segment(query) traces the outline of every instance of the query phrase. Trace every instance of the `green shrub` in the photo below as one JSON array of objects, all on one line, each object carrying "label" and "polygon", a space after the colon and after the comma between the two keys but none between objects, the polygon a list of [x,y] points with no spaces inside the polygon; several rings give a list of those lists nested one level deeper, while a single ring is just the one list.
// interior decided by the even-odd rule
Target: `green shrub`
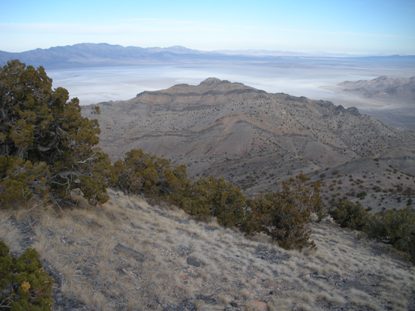
[{"label": "green shrub", "polygon": [[211,217],[216,217],[219,223],[229,227],[238,226],[243,222],[244,216],[245,198],[240,189],[222,178],[218,179],[212,177],[200,179],[194,183],[187,177],[186,168],[184,165],[174,166],[168,160],[148,154],[139,149],[133,149],[126,154],[123,160],[117,161],[114,165],[115,187],[122,190],[127,193],[143,194],[152,198],[165,200],[175,204],[197,219],[202,220],[207,220]]},{"label": "green shrub", "polygon": [[310,232],[308,224],[311,220],[312,212],[323,216],[323,209],[320,196],[319,183],[307,184],[308,178],[302,174],[283,183],[282,191],[275,193],[268,193],[253,199],[248,202],[250,212],[243,227],[247,233],[259,232],[263,232],[269,235],[281,246],[288,249],[309,247],[313,247],[314,243],[310,239]]},{"label": "green shrub", "polygon": [[414,263],[415,261],[415,210],[409,208],[398,210],[390,210],[376,214],[371,217],[367,227],[365,229],[369,237],[377,239],[385,243],[393,245],[398,250],[408,253]]},{"label": "green shrub", "polygon": [[366,232],[369,237],[391,245],[397,249],[407,253],[411,259],[415,264],[415,211],[409,207],[399,210],[389,210],[375,214],[371,214],[358,203],[354,203],[346,200],[343,200],[336,203],[336,208],[329,213],[341,227],[345,227]]},{"label": "green shrub", "polygon": [[330,214],[337,223],[342,227],[346,227],[357,230],[363,230],[368,221],[368,212],[364,209],[360,203],[354,203],[348,200],[341,200],[336,203],[335,209],[331,210]]},{"label": "green shrub", "polygon": [[314,245],[309,240],[310,236],[310,232],[307,226],[310,220],[310,212],[299,208],[296,205],[282,197],[279,193],[269,193],[248,202],[252,212],[251,217],[246,221],[246,230],[248,233],[257,232],[263,232],[272,237],[273,240],[277,241],[280,246],[287,249],[301,248]]},{"label": "green shrub", "polygon": [[[222,178],[217,178],[210,177],[200,179],[191,186],[187,196],[188,196],[188,200],[192,200],[190,206],[191,208],[188,212],[193,215],[195,215],[199,218],[207,218],[211,216],[216,217],[219,224],[228,227],[240,227],[244,222],[246,211],[246,200],[240,189],[231,183],[226,181]],[[186,206],[182,207],[186,210]]]},{"label": "green shrub", "polygon": [[161,198],[166,198],[170,195],[176,195],[186,190],[189,184],[186,171],[186,167],[182,165],[174,167],[168,160],[145,153],[141,150],[137,149],[133,149],[128,152],[122,160],[117,161],[114,165],[114,179],[113,186],[127,193],[144,194],[152,197]]},{"label": "green shrub", "polygon": [[26,250],[19,258],[15,258],[10,255],[8,247],[0,240],[0,310],[5,310],[22,311],[26,310],[41,311],[52,310],[52,280],[48,274],[44,271],[39,260],[37,252],[33,249]]}]

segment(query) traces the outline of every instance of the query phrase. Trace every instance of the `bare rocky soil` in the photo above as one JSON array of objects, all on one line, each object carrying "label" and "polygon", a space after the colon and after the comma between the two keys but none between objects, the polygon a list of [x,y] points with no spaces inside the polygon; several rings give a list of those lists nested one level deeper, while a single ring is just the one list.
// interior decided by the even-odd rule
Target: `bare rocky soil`
[{"label": "bare rocky soil", "polygon": [[31,246],[36,248],[40,253],[45,266],[55,280],[54,290],[55,310],[274,310],[415,310],[415,271],[413,266],[391,248],[385,245],[368,240],[356,232],[342,229],[328,221],[312,225],[312,238],[317,245],[317,249],[300,252],[284,250],[260,235],[250,240],[238,232],[221,228],[215,222],[207,223],[195,222],[180,210],[167,206],[151,205],[139,197],[126,196],[121,193],[110,190],[110,201],[98,208],[80,208],[62,211],[40,206],[18,211],[0,210],[0,235],[16,254]]}]

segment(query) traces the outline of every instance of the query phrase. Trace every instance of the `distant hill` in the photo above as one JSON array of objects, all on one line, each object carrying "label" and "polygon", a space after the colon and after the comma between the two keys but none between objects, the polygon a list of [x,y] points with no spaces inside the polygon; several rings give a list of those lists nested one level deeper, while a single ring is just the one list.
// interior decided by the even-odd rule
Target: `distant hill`
[{"label": "distant hill", "polygon": [[406,103],[410,103],[415,106],[415,76],[409,78],[381,76],[371,80],[345,81],[339,84],[343,91],[352,92],[368,98],[374,98],[382,100],[388,100],[392,99],[395,101],[402,101]]},{"label": "distant hill", "polygon": [[[254,193],[275,188],[276,182],[297,174],[301,171],[309,173],[335,167],[349,162],[367,158],[414,156],[415,142],[413,134],[392,128],[369,116],[360,114],[356,108],[344,108],[327,101],[316,101],[301,97],[296,97],[281,93],[272,94],[238,83],[209,78],[197,85],[180,84],[164,90],[140,93],[132,100],[101,103],[101,115],[94,115],[92,107],[83,107],[84,115],[98,119],[101,127],[101,146],[114,158],[118,158],[132,148],[138,147],[155,154],[167,157],[178,163],[187,164],[191,176],[208,175],[223,176],[239,185],[249,193]],[[386,182],[381,187],[390,188]],[[410,177],[409,183],[414,181],[414,177]]]},{"label": "distant hill", "polygon": [[367,112],[384,122],[393,126],[415,130],[415,76],[411,77],[398,77],[381,76],[370,80],[346,81],[338,84],[338,89],[344,94],[351,94],[356,99],[364,103],[366,101],[374,104],[374,106],[379,105],[385,107],[381,109],[372,109]]},{"label": "distant hill", "polygon": [[175,46],[164,48],[155,47],[151,48],[141,48],[143,47],[113,45],[105,43],[96,44],[94,43],[82,43],[73,45],[52,47],[47,49],[38,49],[17,53],[0,51],[0,64],[3,64],[12,59],[18,59],[25,63],[37,66],[41,65],[47,68],[67,68],[91,66],[102,66],[143,65],[174,63],[183,63],[208,62],[210,63],[228,61],[255,62],[282,62],[285,64],[295,60],[295,63],[306,63],[313,64],[316,62],[322,62],[327,65],[332,62],[329,60],[337,59],[336,63],[341,64],[349,62],[354,64],[362,62],[369,66],[374,63],[384,62],[389,64],[399,62],[415,62],[415,56],[387,56],[353,57],[355,56],[342,57],[327,54],[319,56],[288,52],[268,51],[214,51],[210,52],[191,49],[180,46]]}]

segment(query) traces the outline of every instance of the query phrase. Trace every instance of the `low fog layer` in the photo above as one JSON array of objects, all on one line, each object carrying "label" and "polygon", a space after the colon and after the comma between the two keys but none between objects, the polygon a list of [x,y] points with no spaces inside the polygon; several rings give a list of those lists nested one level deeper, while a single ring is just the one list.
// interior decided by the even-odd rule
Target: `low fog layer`
[{"label": "low fog layer", "polygon": [[[411,126],[414,117],[413,108],[409,104],[391,100],[384,101],[374,98],[366,98],[357,94],[344,91],[337,85],[344,81],[370,80],[383,75],[395,77],[407,77],[415,75],[415,63],[410,62],[392,62],[382,59],[370,62],[362,59],[345,59],[339,58],[317,59],[289,58],[277,61],[270,61],[223,63],[225,62],[169,65],[146,65],[124,66],[93,67],[54,69],[48,71],[49,75],[53,78],[55,86],[62,86],[68,89],[71,95],[80,99],[81,105],[85,105],[114,100],[124,100],[132,98],[141,92],[162,89],[180,83],[197,84],[207,77],[216,77],[227,80],[241,82],[247,85],[273,93],[281,92],[297,96],[304,96],[314,99],[325,99],[348,107],[355,106],[366,113],[373,114],[392,125],[403,127]],[[404,120],[400,123],[401,116]]]},{"label": "low fog layer", "polygon": [[306,63],[302,62],[272,63],[203,64],[189,65],[152,65],[97,67],[49,70],[49,75],[53,78],[55,86],[62,86],[67,88],[73,96],[79,97],[82,105],[111,100],[123,100],[128,99],[145,90],[153,90],[165,88],[180,83],[196,84],[208,77],[214,77],[242,83],[270,92],[282,92],[298,96],[305,96],[313,98],[333,98],[337,97],[336,91],[330,88],[346,80],[352,80],[371,79],[383,74],[395,76],[408,76],[415,74],[415,65],[404,67],[397,66],[388,68],[359,67],[355,64],[342,65],[334,59],[326,63],[310,61]]}]

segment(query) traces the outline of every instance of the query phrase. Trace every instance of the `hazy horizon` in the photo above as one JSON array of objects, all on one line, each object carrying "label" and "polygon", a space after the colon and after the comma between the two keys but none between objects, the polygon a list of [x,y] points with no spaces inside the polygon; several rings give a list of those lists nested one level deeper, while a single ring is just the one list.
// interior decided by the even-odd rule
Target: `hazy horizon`
[{"label": "hazy horizon", "polygon": [[150,46],[128,45],[124,45],[115,43],[101,42],[80,42],[76,43],[63,45],[53,45],[45,47],[38,47],[30,49],[18,50],[0,50],[1,52],[12,53],[22,53],[40,49],[45,50],[62,47],[93,44],[100,45],[120,46],[126,48],[135,47],[133,48],[157,49],[182,48],[207,53],[219,53],[227,55],[239,55],[237,54],[256,56],[294,56],[317,57],[361,57],[378,56],[382,57],[393,56],[415,56],[415,51],[412,53],[392,54],[394,53],[356,53],[334,52],[320,51],[308,52],[292,50],[262,49],[249,48],[243,49],[214,49],[210,50],[204,49],[199,49],[189,46],[179,45],[179,44],[163,46]]}]

